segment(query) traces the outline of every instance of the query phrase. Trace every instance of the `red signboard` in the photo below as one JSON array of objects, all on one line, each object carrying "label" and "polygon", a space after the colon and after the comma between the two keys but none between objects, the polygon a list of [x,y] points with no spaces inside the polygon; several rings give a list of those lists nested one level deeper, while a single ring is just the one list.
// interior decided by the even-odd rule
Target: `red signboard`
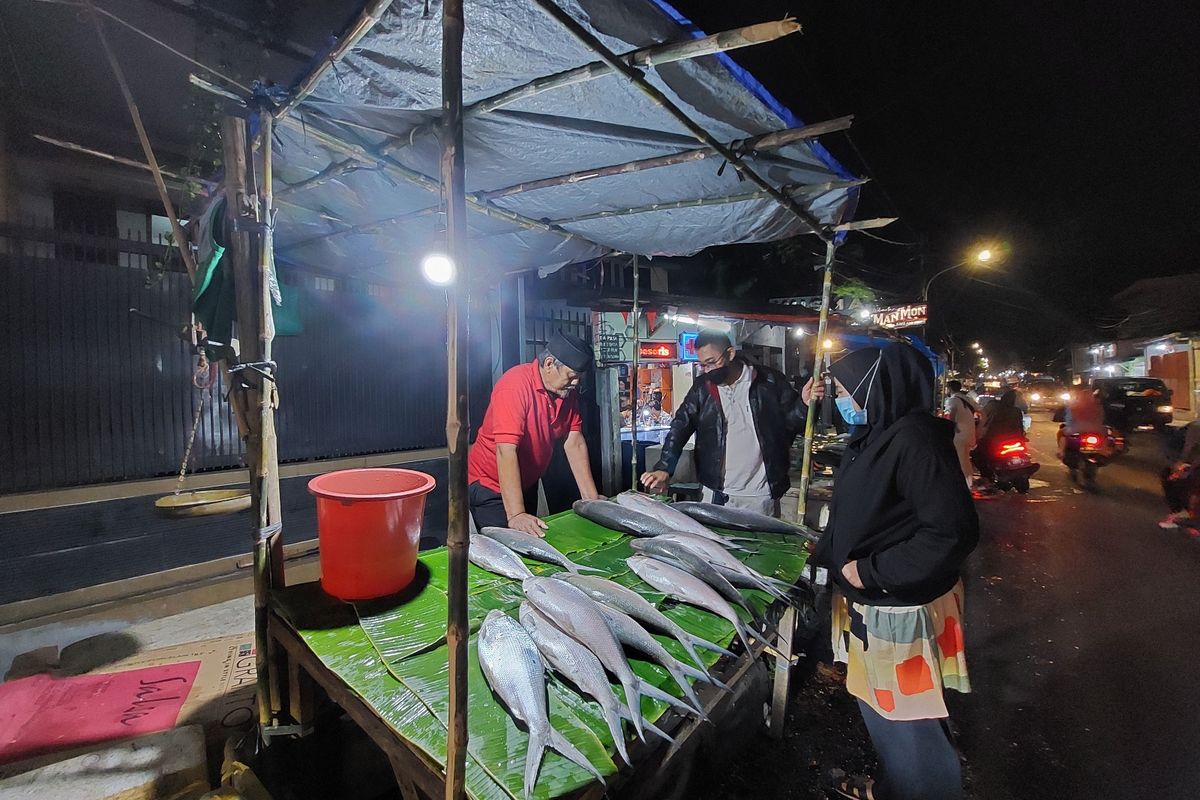
[{"label": "red signboard", "polygon": [[652,342],[641,342],[639,345],[639,360],[678,360],[678,346],[676,342],[662,341],[654,341]]}]

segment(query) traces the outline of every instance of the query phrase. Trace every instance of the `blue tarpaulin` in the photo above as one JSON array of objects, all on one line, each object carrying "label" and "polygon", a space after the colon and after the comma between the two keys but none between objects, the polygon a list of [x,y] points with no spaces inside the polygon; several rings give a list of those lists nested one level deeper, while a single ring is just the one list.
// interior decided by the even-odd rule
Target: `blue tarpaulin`
[{"label": "blue tarpaulin", "polygon": [[[441,26],[439,13],[426,15],[423,2],[394,2],[362,40],[324,75],[298,111],[307,129],[277,126],[276,191],[282,199],[274,243],[282,261],[396,279],[414,278],[422,255],[445,246],[444,216],[429,211],[438,205],[439,142],[431,124],[441,115]],[[716,157],[666,167],[532,190],[490,200],[498,208],[554,225],[560,230],[530,230],[517,223],[469,211],[472,268],[493,274],[534,267],[546,271],[615,251],[654,255],[689,255],[712,245],[779,240],[809,231],[800,219],[763,194],[739,201],[629,213],[578,221],[571,219],[601,211],[627,212],[652,205],[753,195],[757,188]],[[679,123],[623,77],[611,74],[532,96],[486,114],[467,115],[464,132],[467,188],[469,193],[701,147]],[[597,57],[536,6],[524,0],[476,0],[465,5],[464,98],[466,106],[536,79],[596,61]],[[725,142],[801,125],[801,121],[728,57],[719,54],[645,68],[647,79],[716,138]],[[853,213],[858,189],[845,185],[849,175],[818,142],[810,141],[745,156],[745,162],[777,188],[840,184],[793,195],[823,225],[844,221]],[[561,6],[616,53],[698,37],[696,27],[660,0],[561,0]],[[425,187],[360,160],[352,171],[335,168],[346,157],[318,141],[312,131],[325,130],[433,180]],[[290,193],[282,188],[324,173],[336,177]]]}]

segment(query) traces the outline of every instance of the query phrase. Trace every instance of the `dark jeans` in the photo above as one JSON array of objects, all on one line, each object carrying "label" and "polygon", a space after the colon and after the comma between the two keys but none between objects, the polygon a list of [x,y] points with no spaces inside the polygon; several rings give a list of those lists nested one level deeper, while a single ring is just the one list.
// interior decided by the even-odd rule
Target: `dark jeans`
[{"label": "dark jeans", "polygon": [[1184,511],[1190,511],[1194,517],[1200,509],[1200,468],[1194,468],[1183,478],[1172,479],[1172,468],[1166,467],[1161,474],[1161,482],[1165,499],[1172,513]]},{"label": "dark jeans", "polygon": [[926,719],[906,721],[889,720],[879,715],[867,704],[859,700],[859,706],[880,761],[880,774],[876,776],[874,794],[877,800],[963,800],[961,767],[958,754],[950,739],[947,721],[943,719]]},{"label": "dark jeans", "polygon": [[[468,488],[468,501],[471,515],[478,530],[484,527],[508,527],[508,518],[500,494],[487,488],[478,482],[472,482]],[[538,485],[535,481],[534,485],[524,491],[525,510],[536,515],[538,500]]]}]

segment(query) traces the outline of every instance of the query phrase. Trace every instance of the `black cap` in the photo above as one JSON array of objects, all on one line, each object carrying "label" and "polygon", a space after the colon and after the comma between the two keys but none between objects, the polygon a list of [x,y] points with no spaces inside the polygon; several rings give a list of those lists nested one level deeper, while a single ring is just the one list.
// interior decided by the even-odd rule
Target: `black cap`
[{"label": "black cap", "polygon": [[590,369],[594,355],[592,347],[583,339],[568,333],[558,331],[551,336],[547,348],[552,355],[568,367],[576,372],[582,372]]}]

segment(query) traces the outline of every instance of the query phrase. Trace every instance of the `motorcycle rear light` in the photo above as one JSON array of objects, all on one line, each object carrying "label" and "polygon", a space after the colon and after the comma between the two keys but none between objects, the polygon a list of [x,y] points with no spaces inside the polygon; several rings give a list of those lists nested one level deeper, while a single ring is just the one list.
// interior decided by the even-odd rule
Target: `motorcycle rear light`
[{"label": "motorcycle rear light", "polygon": [[1000,456],[1005,456],[1025,452],[1026,449],[1024,443],[1017,441],[1018,442],[1013,442],[1001,444],[999,452]]},{"label": "motorcycle rear light", "polygon": [[1093,435],[1088,435],[1083,438],[1084,444],[1092,446],[1098,446],[1100,443],[1100,437]]}]

